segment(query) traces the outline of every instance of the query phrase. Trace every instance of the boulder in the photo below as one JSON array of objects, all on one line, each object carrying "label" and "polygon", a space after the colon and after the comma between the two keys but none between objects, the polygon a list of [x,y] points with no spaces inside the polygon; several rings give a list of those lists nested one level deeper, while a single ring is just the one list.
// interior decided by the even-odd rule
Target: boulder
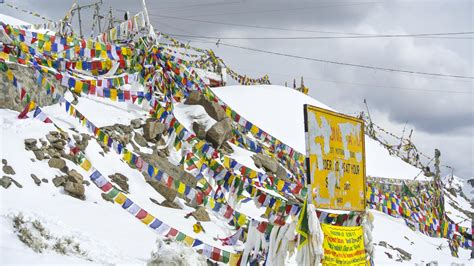
[{"label": "boulder", "polygon": [[177,191],[173,189],[171,189],[167,187],[161,183],[155,180],[147,180],[148,185],[149,184],[160,194],[168,201],[173,202],[177,195]]},{"label": "boulder", "polygon": [[46,138],[51,144],[60,140],[59,138],[59,134],[53,134],[53,132],[50,132],[50,134],[48,134],[47,133]]},{"label": "boulder", "polygon": [[56,186],[56,187],[64,185],[65,181],[66,183],[66,177],[68,176],[57,176],[52,179],[53,184]]},{"label": "boulder", "polygon": [[66,142],[62,140],[58,140],[58,141],[51,143],[51,146],[60,151],[64,149],[66,143],[64,143]]},{"label": "boulder", "polygon": [[85,190],[84,185],[75,183],[69,181],[67,182],[66,182],[64,186],[64,190],[70,194],[72,196],[80,199],[84,199],[85,197],[84,192],[85,194]]},{"label": "boulder", "polygon": [[83,180],[83,176],[74,169],[72,170],[68,171],[67,175],[68,173],[67,181],[79,184],[82,184]]},{"label": "boulder", "polygon": [[161,203],[160,202],[160,206],[176,209],[182,209],[180,205],[172,201],[166,200]]},{"label": "boulder", "polygon": [[36,148],[37,140],[32,138],[29,138],[24,140],[25,145],[25,149],[28,150],[35,150],[37,147]]},{"label": "boulder", "polygon": [[34,182],[37,186],[40,186],[41,182],[41,181],[35,174],[31,174],[31,176]]},{"label": "boulder", "polygon": [[128,192],[129,188],[129,186],[127,182],[128,180],[128,178],[120,173],[116,173],[112,175],[109,175],[109,178],[116,184],[124,191]]},{"label": "boulder", "polygon": [[3,176],[0,180],[0,184],[2,187],[6,189],[9,188],[12,182],[10,177],[6,176]]},{"label": "boulder", "polygon": [[206,133],[205,126],[202,125],[196,122],[193,122],[192,127],[193,130],[197,137],[201,139],[205,139],[206,135]]},{"label": "boulder", "polygon": [[132,128],[137,129],[141,128],[142,127],[142,123],[141,119],[137,118],[138,119],[134,119],[130,121],[130,124]]},{"label": "boulder", "polygon": [[210,219],[209,215],[205,209],[204,207],[200,206],[191,214],[197,221],[202,221],[206,222],[211,220]]},{"label": "boulder", "polygon": [[145,139],[149,141],[157,139],[155,138],[165,131],[165,125],[159,122],[158,119],[150,118],[148,119],[147,119],[145,124],[143,128],[144,136]]},{"label": "boulder", "polygon": [[266,155],[262,154],[254,154],[252,157],[256,165],[257,166],[261,165],[265,170],[274,174],[277,173],[279,164],[276,160]]},{"label": "boulder", "polygon": [[285,181],[290,181],[292,180],[288,180],[287,176],[287,172],[284,167],[282,167],[279,163],[277,169],[277,170],[275,174],[277,178],[278,178]]},{"label": "boulder", "polygon": [[215,148],[219,148],[222,144],[225,141],[229,138],[231,133],[232,127],[232,121],[230,118],[226,118],[216,123],[207,131],[206,136],[206,140],[210,142],[214,147]]},{"label": "boulder", "polygon": [[4,174],[9,175],[14,175],[16,174],[14,170],[11,166],[7,165],[4,165],[2,168],[2,169],[4,173]]},{"label": "boulder", "polygon": [[134,139],[137,144],[143,147],[148,147],[147,141],[141,134],[136,132],[134,135]]},{"label": "boulder", "polygon": [[44,152],[42,150],[38,149],[39,150],[34,150],[33,152],[37,160],[43,160],[45,156]]},{"label": "boulder", "polygon": [[62,169],[63,168],[66,166],[66,162],[62,159],[58,158],[52,158],[48,161],[48,165],[52,168]]},{"label": "boulder", "polygon": [[202,94],[203,93],[196,91],[192,91],[189,96],[185,102],[185,104],[190,105],[202,105],[205,110],[210,117],[217,121],[220,121],[226,118],[226,114],[224,110],[218,103],[211,101],[207,100]]},{"label": "boulder", "polygon": [[147,162],[153,166],[157,168],[162,170],[175,178],[190,186],[194,188],[197,184],[197,180],[194,176],[187,172],[181,167],[173,164],[169,162],[168,158],[160,157],[157,153],[150,154],[139,152],[137,153]]}]

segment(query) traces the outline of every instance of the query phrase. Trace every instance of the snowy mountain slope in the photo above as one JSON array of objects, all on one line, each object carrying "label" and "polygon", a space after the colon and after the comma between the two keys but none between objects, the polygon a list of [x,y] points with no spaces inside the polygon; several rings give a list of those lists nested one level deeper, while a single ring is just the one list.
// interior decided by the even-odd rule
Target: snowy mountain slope
[{"label": "snowy mountain slope", "polygon": [[[63,226],[73,231],[73,237],[83,231],[85,236],[79,239],[86,252],[91,256],[87,258],[97,263],[142,263],[148,260],[152,251],[156,248],[155,240],[162,237],[149,229],[138,220],[121,209],[119,205],[114,205],[102,199],[100,190],[93,185],[86,186],[86,202],[66,196],[61,188],[55,188],[51,181],[54,176],[62,174],[59,170],[48,167],[47,162],[31,161],[34,156],[32,152],[24,149],[24,138],[43,138],[50,131],[56,130],[52,124],[46,124],[34,119],[17,120],[18,112],[0,109],[2,121],[1,158],[6,159],[16,172],[13,178],[24,186],[20,190],[12,185],[9,189],[0,189],[2,226],[1,263],[18,262],[15,255],[20,253],[8,252],[12,248],[28,248],[12,235],[11,222],[5,217],[20,213],[37,218],[45,217],[50,220],[57,221]],[[87,154],[94,166],[106,176],[119,172],[129,178],[130,196],[138,204],[166,223],[189,235],[226,250],[215,238],[227,236],[232,233],[224,224],[210,213],[212,222],[201,222],[207,233],[197,234],[193,232],[194,218],[184,219],[185,215],[194,209],[185,206],[183,210],[171,209],[157,205],[149,200],[152,198],[160,202],[165,199],[145,182],[139,171],[131,169],[119,156],[110,151],[104,157],[98,153],[103,150],[94,140],[87,148]],[[82,97],[76,107],[99,126],[110,125],[117,123],[129,124],[130,119],[147,116],[147,112],[136,107],[100,99],[90,99]],[[61,106],[57,104],[43,109],[57,125],[64,129],[73,128],[82,133],[87,133],[86,129],[75,119],[66,114]],[[25,262],[35,261],[37,257],[47,263],[49,258],[54,261],[54,256],[50,258],[47,254],[31,254],[32,257],[25,257]],[[45,178],[50,181],[37,187],[29,175],[34,172],[39,178]],[[87,181],[87,173],[79,167],[68,161],[68,168],[77,170]],[[105,250],[111,250],[109,258],[99,256]],[[95,247],[88,242],[97,242],[101,251],[94,251]],[[11,247],[10,241],[3,243],[3,239],[9,239],[16,244]],[[53,223],[50,228],[53,232],[59,227]],[[70,262],[81,263],[86,261],[80,258]],[[64,261],[59,255],[57,262]]]},{"label": "snowy mountain slope", "polygon": [[5,14],[1,14],[0,12],[0,21],[6,24],[15,25],[29,25],[30,23],[24,21],[7,15]]},{"label": "snowy mountain slope", "polygon": [[[214,93],[231,107],[248,120],[258,125],[263,129],[292,147],[301,153],[305,153],[303,105],[308,104],[332,110],[330,107],[308,96],[293,89],[281,86],[271,85],[258,85],[256,86],[231,86],[212,88]],[[366,173],[371,176],[404,179],[412,179],[420,173],[420,170],[400,160],[399,158],[389,155],[388,151],[370,138],[366,137]]]}]

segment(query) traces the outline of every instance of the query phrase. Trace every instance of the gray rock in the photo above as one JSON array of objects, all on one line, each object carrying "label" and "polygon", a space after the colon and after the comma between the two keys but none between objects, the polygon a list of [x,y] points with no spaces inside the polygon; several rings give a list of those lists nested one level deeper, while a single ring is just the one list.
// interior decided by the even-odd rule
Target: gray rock
[{"label": "gray rock", "polygon": [[14,179],[10,177],[11,182],[15,184],[18,188],[22,188],[23,186],[18,182]]},{"label": "gray rock", "polygon": [[107,193],[101,193],[102,198],[106,201],[108,201],[114,203],[114,201],[110,196],[109,197]]},{"label": "gray rock", "polygon": [[46,136],[46,138],[51,144],[56,142],[60,140],[59,138],[59,134],[53,134],[51,131],[49,135],[48,133]]},{"label": "gray rock", "polygon": [[2,163],[3,165],[7,165],[8,163],[6,159],[2,159]]},{"label": "gray rock", "polygon": [[200,206],[191,214],[197,221],[206,221],[204,222],[210,221],[210,219],[209,215],[204,207]]},{"label": "gray rock", "polygon": [[66,182],[64,186],[64,190],[67,192],[72,196],[80,199],[84,199],[85,197],[84,192],[85,194],[85,189],[84,185],[71,182]]},{"label": "gray rock", "polygon": [[231,133],[232,127],[232,121],[230,118],[226,118],[216,123],[207,131],[206,136],[206,140],[210,142],[214,147],[215,148],[219,148],[222,144],[225,141],[229,138]]},{"label": "gray rock", "polygon": [[4,165],[2,168],[3,172],[8,175],[14,175],[16,174],[14,170],[11,166],[7,165]]},{"label": "gray rock", "polygon": [[28,150],[34,150],[36,148],[37,140],[32,138],[29,138],[24,140],[25,145],[25,149]]},{"label": "gray rock", "polygon": [[172,201],[171,201],[166,200],[161,203],[160,202],[160,206],[176,209],[182,209],[181,206],[180,206],[176,203]]},{"label": "gray rock", "polygon": [[81,183],[84,185],[89,186],[90,184],[91,183],[87,180],[85,180]]},{"label": "gray rock", "polygon": [[177,195],[177,191],[173,189],[171,189],[167,187],[161,183],[155,180],[147,180],[148,185],[149,184],[160,194],[168,201],[173,202]]},{"label": "gray rock", "polygon": [[148,119],[147,119],[145,124],[143,128],[144,134],[144,138],[149,141],[154,140],[161,134],[165,131],[165,125],[159,122],[158,119],[150,118]]},{"label": "gray rock", "polygon": [[67,181],[79,184],[82,184],[83,180],[83,176],[74,169],[72,169],[67,173],[68,175]]},{"label": "gray rock", "polygon": [[64,185],[65,181],[66,183],[66,177],[68,176],[57,176],[52,179],[53,184],[56,186],[56,187]]},{"label": "gray rock", "polygon": [[221,150],[226,154],[231,154],[235,151],[233,149],[227,141],[224,141],[221,146]]},{"label": "gray rock", "polygon": [[196,187],[197,181],[195,177],[185,171],[182,167],[174,165],[167,160],[169,159],[158,156],[155,152],[154,154],[149,154],[138,152],[139,155],[147,162],[157,168],[162,170],[170,175],[175,178],[192,187]]},{"label": "gray rock", "polygon": [[143,147],[148,147],[148,145],[147,141],[141,134],[136,132],[134,136],[134,139],[137,144]]},{"label": "gray rock", "polygon": [[137,129],[141,128],[142,127],[142,123],[141,119],[137,118],[138,119],[134,119],[130,121],[130,124],[132,128]]},{"label": "gray rock", "polygon": [[31,174],[31,176],[34,182],[37,186],[40,186],[41,182],[41,181],[35,174]]},{"label": "gray rock", "polygon": [[193,130],[197,137],[201,139],[205,139],[206,135],[206,131],[204,126],[196,122],[193,122],[192,127]]},{"label": "gray rock", "polygon": [[209,101],[203,96],[201,92],[193,91],[189,96],[185,102],[185,104],[190,105],[199,105],[203,106],[203,107],[208,114],[210,116],[217,121],[220,121],[226,118],[226,114],[223,108],[219,106],[220,105],[214,102],[210,101]]},{"label": "gray rock", "polygon": [[41,181],[45,183],[48,183],[49,182],[48,179],[44,178],[42,178]]},{"label": "gray rock", "polygon": [[404,250],[398,247],[393,248],[398,251],[400,253],[403,260],[407,260],[407,261],[411,260],[411,254]]},{"label": "gray rock", "polygon": [[266,155],[262,154],[254,154],[252,157],[257,167],[261,165],[266,171],[276,174],[274,173],[277,173],[279,164],[276,160]]},{"label": "gray rock", "polygon": [[6,176],[3,176],[0,180],[0,184],[2,187],[6,189],[9,188],[12,182],[10,177]]},{"label": "gray rock", "polygon": [[65,141],[61,140],[59,140],[51,144],[51,146],[58,150],[63,150],[65,146]]},{"label": "gray rock", "polygon": [[277,169],[277,170],[275,174],[277,178],[278,178],[285,181],[290,181],[292,180],[288,180],[287,176],[287,172],[284,167],[282,167],[279,163]]},{"label": "gray rock", "polygon": [[48,165],[52,168],[62,169],[66,166],[66,162],[62,159],[58,158],[52,158],[48,161]]},{"label": "gray rock", "polygon": [[38,149],[39,150],[34,150],[33,152],[37,160],[43,160],[45,156],[44,152],[43,151]]},{"label": "gray rock", "polygon": [[68,166],[64,166],[63,168],[59,169],[60,171],[66,174],[70,171],[69,170]]},{"label": "gray rock", "polygon": [[112,175],[109,175],[109,178],[116,184],[124,191],[128,192],[129,191],[128,178],[120,173],[116,173]]}]

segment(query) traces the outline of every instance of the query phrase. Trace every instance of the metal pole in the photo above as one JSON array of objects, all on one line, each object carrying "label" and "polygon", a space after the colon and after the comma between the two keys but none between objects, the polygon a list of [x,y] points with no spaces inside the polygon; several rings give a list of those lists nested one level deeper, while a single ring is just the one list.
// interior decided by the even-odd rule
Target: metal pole
[{"label": "metal pole", "polygon": [[79,7],[77,8],[78,14],[79,26],[80,34],[80,38],[84,37],[83,36],[82,31],[82,22],[81,18],[80,11],[81,8]]}]

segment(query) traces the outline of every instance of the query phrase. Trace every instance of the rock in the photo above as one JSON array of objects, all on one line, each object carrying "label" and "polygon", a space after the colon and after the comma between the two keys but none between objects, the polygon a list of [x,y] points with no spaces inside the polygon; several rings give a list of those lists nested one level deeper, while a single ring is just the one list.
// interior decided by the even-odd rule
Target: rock
[{"label": "rock", "polygon": [[[56,142],[60,140],[59,138],[59,134],[53,134],[53,132],[50,132],[50,134],[48,134],[47,133],[46,138],[51,144]],[[57,133],[56,131],[55,133]]]},{"label": "rock", "polygon": [[403,260],[409,260],[407,261],[411,260],[411,254],[404,250],[400,248],[396,247],[394,249],[398,251],[400,253]]},{"label": "rock", "polygon": [[139,133],[135,133],[134,135],[134,139],[137,144],[143,147],[148,147],[148,144],[146,139]]},{"label": "rock", "polygon": [[210,142],[214,147],[215,148],[219,148],[225,140],[226,141],[230,136],[230,135],[232,128],[232,121],[230,118],[226,118],[216,123],[207,131],[206,136],[206,140]]},{"label": "rock", "polygon": [[41,181],[45,183],[48,183],[49,182],[48,179],[44,178],[42,178]]},{"label": "rock", "polygon": [[279,163],[277,169],[277,170],[275,174],[277,178],[279,178],[280,179],[288,182],[289,180],[290,182],[292,181],[287,178],[287,172],[284,167],[282,167]]},{"label": "rock", "polygon": [[191,214],[197,221],[202,221],[206,222],[211,220],[210,219],[209,215],[205,209],[204,207],[200,206]]},{"label": "rock", "polygon": [[226,154],[231,154],[235,151],[233,149],[227,141],[224,141],[221,146],[222,151]]},{"label": "rock", "polygon": [[14,170],[11,166],[7,165],[4,165],[2,168],[2,169],[4,173],[4,174],[9,175],[14,175],[16,174]]},{"label": "rock", "polygon": [[82,184],[83,180],[83,176],[74,169],[67,172],[68,176],[67,181],[79,184]]},{"label": "rock", "polygon": [[56,187],[64,185],[65,181],[66,183],[66,177],[68,176],[57,176],[51,180]]},{"label": "rock", "polygon": [[43,160],[45,156],[44,152],[43,151],[38,149],[39,150],[34,150],[33,152],[37,160]]},{"label": "rock", "polygon": [[137,153],[147,162],[157,168],[162,170],[175,178],[192,187],[196,187],[197,181],[195,177],[189,173],[188,173],[181,167],[173,164],[169,162],[168,158],[159,157],[157,153],[150,154],[139,152]]},{"label": "rock", "polygon": [[134,119],[130,121],[130,124],[132,128],[137,129],[141,128],[142,127],[142,123],[141,119],[137,118],[138,119]]},{"label": "rock", "polygon": [[64,190],[70,194],[72,196],[80,199],[84,199],[85,197],[84,192],[85,194],[85,190],[84,185],[75,183],[69,181],[67,182],[66,182],[64,186]]},{"label": "rock", "polygon": [[[266,155],[262,154],[254,154],[252,157],[252,158],[257,166],[261,165],[266,171],[273,173],[277,173],[279,164],[276,160]],[[286,173],[285,176],[286,178]]]},{"label": "rock", "polygon": [[156,199],[150,198],[149,198],[151,202],[156,203],[154,204],[160,205],[160,204]]},{"label": "rock", "polygon": [[22,185],[14,179],[10,177],[10,179],[18,188],[22,188]]},{"label": "rock", "polygon": [[203,107],[208,114],[210,116],[217,121],[221,121],[226,118],[226,114],[223,108],[217,103],[212,101],[208,101],[202,94],[203,93],[196,91],[192,91],[189,96],[185,102],[185,104],[190,105],[199,105],[203,106]]},{"label": "rock", "polygon": [[62,140],[58,140],[60,141],[57,141],[51,144],[51,146],[58,150],[63,150],[65,146],[65,142]]},{"label": "rock", "polygon": [[48,165],[52,168],[62,169],[63,168],[66,166],[66,162],[62,159],[58,158],[52,158],[48,161]]},{"label": "rock", "polygon": [[35,174],[31,174],[31,176],[34,182],[37,186],[40,186],[41,182],[41,181]]},{"label": "rock", "polygon": [[6,189],[9,188],[12,182],[10,177],[6,176],[3,176],[0,180],[0,184],[2,187]]},{"label": "rock", "polygon": [[127,192],[129,191],[129,186],[127,182],[128,180],[128,178],[120,173],[116,173],[112,175],[109,175],[109,178],[123,190]]},{"label": "rock", "polygon": [[387,243],[384,241],[380,241],[378,245],[386,248],[387,247]]},{"label": "rock", "polygon": [[155,180],[147,180],[148,185],[149,184],[160,194],[168,201],[173,202],[177,195],[177,191],[173,189],[171,189],[167,187],[161,183]]},{"label": "rock", "polygon": [[197,137],[201,139],[205,139],[206,135],[206,133],[205,126],[202,125],[196,122],[193,122],[192,127],[193,130]]},{"label": "rock", "polygon": [[181,207],[176,203],[172,201],[171,201],[166,200],[161,203],[158,205],[165,207],[176,209],[181,209]]},{"label": "rock", "polygon": [[55,148],[51,147],[49,147],[46,151],[47,154],[52,158],[60,158],[61,155],[60,152],[58,152]]},{"label": "rock", "polygon": [[28,150],[34,150],[36,148],[37,140],[32,138],[29,138],[24,140],[25,145],[25,149]]},{"label": "rock", "polygon": [[114,203],[114,201],[110,196],[109,197],[107,193],[101,193],[102,198],[106,201],[108,201]]},{"label": "rock", "polygon": [[63,168],[59,169],[60,171],[66,174],[70,171],[69,170],[68,166],[64,166]]},{"label": "rock", "polygon": [[152,140],[156,140],[154,139],[165,131],[165,125],[159,122],[158,119],[150,118],[148,119],[147,119],[145,124],[143,128],[144,134],[144,138],[149,141]]},{"label": "rock", "polygon": [[8,163],[6,159],[2,159],[2,163],[3,165],[7,165]]}]

